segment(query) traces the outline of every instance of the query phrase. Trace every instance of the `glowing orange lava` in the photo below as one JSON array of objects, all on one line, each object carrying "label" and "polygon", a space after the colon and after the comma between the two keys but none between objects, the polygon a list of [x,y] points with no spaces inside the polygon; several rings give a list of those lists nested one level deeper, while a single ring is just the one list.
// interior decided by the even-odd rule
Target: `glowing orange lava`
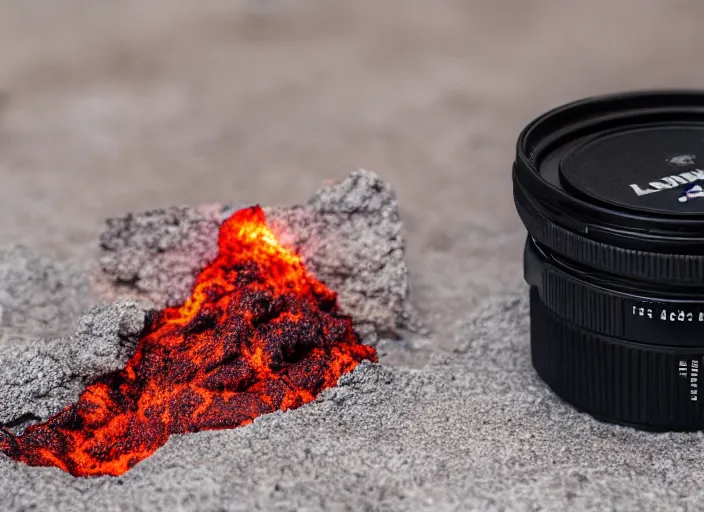
[{"label": "glowing orange lava", "polygon": [[335,293],[307,272],[299,257],[281,246],[266,225],[263,211],[258,206],[236,212],[220,228],[218,257],[199,274],[191,297],[182,307],[165,309],[151,317],[134,355],[123,370],[102,376],[86,388],[76,404],[70,406],[41,424],[31,426],[20,436],[0,436],[0,450],[13,459],[35,466],[56,466],[76,476],[120,475],[155,452],[172,434],[237,427],[251,422],[257,415],[294,408],[313,400],[321,390],[336,385],[338,378],[365,359],[376,361],[375,349],[361,344],[352,327],[351,319],[339,312]]}]

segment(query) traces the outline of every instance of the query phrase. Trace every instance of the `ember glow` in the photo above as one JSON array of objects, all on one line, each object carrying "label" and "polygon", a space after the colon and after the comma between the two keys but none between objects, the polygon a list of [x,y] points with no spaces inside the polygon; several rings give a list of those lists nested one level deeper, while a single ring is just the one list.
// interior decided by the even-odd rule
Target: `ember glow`
[{"label": "ember glow", "polygon": [[86,388],[76,404],[70,406],[41,424],[31,426],[20,436],[0,434],[0,450],[13,459],[34,466],[55,466],[76,476],[120,475],[155,452],[172,434],[238,427],[252,422],[258,415],[294,408],[313,400],[321,390],[335,385],[341,375],[353,369],[361,360],[376,360],[375,349],[361,344],[352,327],[351,319],[339,312],[335,293],[307,272],[299,256],[281,246],[267,227],[263,211],[258,206],[239,211],[222,224],[219,237],[219,255],[198,277],[191,296],[180,308],[168,308],[152,316],[134,354],[123,370],[102,376]]}]

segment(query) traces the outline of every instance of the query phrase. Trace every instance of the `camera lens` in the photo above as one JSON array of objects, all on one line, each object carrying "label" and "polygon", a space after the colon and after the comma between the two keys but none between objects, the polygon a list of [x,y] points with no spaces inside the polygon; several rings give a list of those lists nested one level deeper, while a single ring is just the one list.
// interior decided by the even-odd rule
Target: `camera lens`
[{"label": "camera lens", "polygon": [[652,91],[594,97],[557,108],[532,121],[520,134],[513,174],[514,197],[517,210],[529,233],[524,253],[525,277],[530,287],[532,363],[540,377],[565,401],[599,419],[649,430],[698,430],[704,428],[704,326],[704,93],[693,91]]}]

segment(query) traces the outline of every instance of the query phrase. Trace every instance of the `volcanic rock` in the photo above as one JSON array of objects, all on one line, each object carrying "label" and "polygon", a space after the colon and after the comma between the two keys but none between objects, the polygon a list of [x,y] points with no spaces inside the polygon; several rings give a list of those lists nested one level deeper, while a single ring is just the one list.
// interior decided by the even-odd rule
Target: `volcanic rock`
[{"label": "volcanic rock", "polygon": [[0,346],[0,424],[12,427],[23,427],[30,422],[44,420],[78,398],[83,389],[94,377],[122,368],[134,351],[145,321],[145,310],[137,302],[119,301],[110,305],[92,307],[77,323],[75,335],[48,340],[13,335]]},{"label": "volcanic rock", "polygon": [[[362,170],[353,173],[341,183],[321,187],[308,203],[300,206],[264,208],[268,223],[281,242],[301,254],[306,267],[337,294],[343,311],[353,317],[357,328],[369,343],[377,334],[388,335],[410,325],[408,272],[404,259],[405,245],[396,197],[391,187],[372,172]],[[179,305],[187,298],[198,272],[217,255],[217,235],[220,224],[240,207],[197,206],[156,210],[110,219],[100,237],[101,250],[100,269],[96,280],[105,298],[126,297],[150,301],[157,308]]]},{"label": "volcanic rock", "polygon": [[[218,257],[200,272],[191,295],[182,306],[151,313],[136,348],[125,346],[121,352],[133,354],[124,368],[109,373],[94,356],[108,356],[111,361],[121,359],[120,353],[114,353],[115,343],[97,347],[70,343],[69,348],[80,352],[68,355],[68,361],[77,361],[77,374],[85,370],[101,376],[85,388],[77,402],[38,425],[30,426],[21,436],[6,432],[0,443],[0,452],[31,466],[56,466],[76,476],[122,475],[166,443],[170,435],[241,426],[264,414],[296,408],[313,400],[324,389],[335,386],[339,378],[365,360],[377,361],[375,349],[361,344],[349,317],[339,313],[335,294],[309,273],[298,255],[283,247],[267,226],[261,207],[241,209],[224,222],[219,232]],[[117,326],[119,336],[136,328],[144,317],[134,310],[129,318],[104,318],[102,324]],[[93,331],[94,321],[87,317],[78,332]]]},{"label": "volcanic rock", "polygon": [[[147,310],[180,305],[189,295],[199,272],[218,255],[217,239],[221,224],[238,209],[209,204],[197,207],[177,207],[110,219],[100,238],[101,253],[99,271],[86,262],[59,262],[21,246],[0,251],[0,423],[18,432],[32,422],[43,421],[77,399],[84,387],[98,377],[123,367],[134,351],[144,324]],[[344,313],[349,314],[366,343],[374,342],[377,332],[385,336],[409,325],[408,274],[404,258],[404,240],[395,195],[391,187],[369,171],[358,171],[340,183],[322,187],[306,205],[264,208],[269,225],[283,245],[296,249],[308,269],[337,294]]]}]

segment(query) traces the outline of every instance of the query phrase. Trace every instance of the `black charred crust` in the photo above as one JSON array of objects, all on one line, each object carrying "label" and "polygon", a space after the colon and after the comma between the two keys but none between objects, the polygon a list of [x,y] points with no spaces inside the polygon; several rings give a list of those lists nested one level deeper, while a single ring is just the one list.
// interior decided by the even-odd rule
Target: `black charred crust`
[{"label": "black charred crust", "polygon": [[260,266],[257,262],[253,261],[248,261],[231,266],[231,270],[235,271],[236,273],[234,281],[237,286],[240,287],[246,286],[256,282],[261,282],[262,278]]},{"label": "black charred crust", "polygon": [[218,324],[218,316],[213,312],[205,312],[201,311],[196,316],[186,327],[184,331],[184,335],[190,335],[199,334],[205,331],[216,328]]},{"label": "black charred crust", "polygon": [[242,352],[243,345],[242,340],[251,339],[254,331],[250,325],[243,320],[240,315],[236,320],[240,320],[232,323],[227,328],[221,327],[221,331],[216,334],[222,339],[223,347],[223,361],[230,361],[240,357]]},{"label": "black charred crust", "polygon": [[204,291],[205,291],[205,295],[209,303],[214,303],[221,299],[225,294],[226,296],[227,291],[224,287],[216,283],[213,283],[207,287]]},{"label": "black charred crust", "polygon": [[271,317],[272,310],[273,294],[263,291],[254,291],[256,292],[249,293],[242,297],[241,303],[240,305],[242,309],[248,312],[252,315],[252,323],[256,324],[268,321]]},{"label": "black charred crust", "polygon": [[320,288],[311,287],[310,292],[318,308],[324,313],[336,316],[340,315],[337,293],[329,289],[325,288],[320,289]]},{"label": "black charred crust", "polygon": [[156,326],[161,320],[163,316],[161,312],[154,309],[150,309],[146,311],[144,319],[144,325],[142,330],[140,334],[140,338],[144,336],[153,331]]},{"label": "black charred crust", "polygon": [[264,341],[267,351],[271,357],[273,368],[277,369],[304,358],[314,347],[324,345],[323,333],[320,322],[313,315],[305,316],[301,319],[297,320],[286,318],[267,324],[258,331]]},{"label": "black charred crust", "polygon": [[256,382],[254,370],[244,361],[233,361],[233,362],[219,366],[210,371],[210,375],[204,380],[203,385],[206,389],[221,392],[225,391],[236,392],[243,392]]},{"label": "black charred crust", "polygon": [[336,343],[343,342],[351,336],[358,341],[357,335],[352,328],[351,322],[336,322],[326,321],[324,329],[326,334],[325,338],[326,346],[332,345]]},{"label": "black charred crust", "polygon": [[85,384],[88,386],[93,383],[98,381],[107,385],[107,387],[111,390],[115,389],[119,384],[123,382],[123,370],[117,370],[115,371],[106,373],[94,378],[86,380]]},{"label": "black charred crust", "polygon": [[64,421],[67,428],[73,430],[82,428],[84,421],[80,413],[78,404],[76,404],[65,410],[65,417]]},{"label": "black charred crust", "polygon": [[327,361],[319,359],[303,358],[298,361],[294,362],[287,366],[283,373],[292,384],[298,388],[302,388],[311,391],[318,392],[324,384],[324,371]]},{"label": "black charred crust", "polygon": [[330,296],[329,294],[324,296],[319,296],[319,300],[318,305],[321,311],[328,313],[332,313],[337,312],[338,307],[337,303],[337,299],[335,295]]},{"label": "black charred crust", "polygon": [[170,410],[172,417],[172,422],[177,424],[183,421],[187,421],[190,411],[196,408],[203,403],[203,398],[188,387],[184,387],[177,396],[173,397],[170,406]]},{"label": "black charred crust", "polygon": [[267,291],[254,291],[243,296],[238,307],[252,314],[252,318],[251,322],[254,327],[270,322],[279,316],[287,309],[288,303],[285,297],[274,297],[273,294]]},{"label": "black charred crust", "polygon": [[105,460],[109,460],[110,452],[115,448],[111,445],[106,445],[95,443],[86,451],[91,457],[93,459],[99,461]]},{"label": "black charred crust", "polygon": [[254,419],[255,416],[265,413],[270,412],[263,404],[257,411],[257,415],[252,415],[242,411],[234,411],[230,414],[226,415],[209,415],[201,419],[199,423],[199,430],[212,430],[232,428],[242,424],[246,421]]},{"label": "black charred crust", "polygon": [[[169,370],[170,384],[175,385],[186,384],[192,381],[199,373],[200,369],[189,361],[177,360],[179,361],[174,361]],[[157,374],[152,377],[152,379],[159,379],[161,372],[154,372]]]},{"label": "black charred crust", "polygon": [[155,417],[159,415],[163,412],[166,407],[166,404],[160,403],[154,403],[156,404],[151,404],[146,408],[144,410],[144,416],[147,418],[151,418]]},{"label": "black charred crust", "polygon": [[240,363],[239,362],[241,355],[241,354],[238,350],[238,352],[234,352],[232,353],[226,354],[223,358],[218,364],[224,366]]},{"label": "black charred crust", "polygon": [[4,426],[0,426],[0,440],[5,440],[8,444],[7,449],[3,449],[3,453],[10,457],[14,458],[18,458],[22,456],[22,451],[20,446],[15,435],[14,435],[8,430]]},{"label": "black charred crust", "polygon": [[0,429],[4,427],[9,428],[13,428],[18,427],[24,425],[28,423],[33,423],[41,421],[41,418],[33,413],[29,412],[15,418],[8,422],[4,423],[0,423]]}]

